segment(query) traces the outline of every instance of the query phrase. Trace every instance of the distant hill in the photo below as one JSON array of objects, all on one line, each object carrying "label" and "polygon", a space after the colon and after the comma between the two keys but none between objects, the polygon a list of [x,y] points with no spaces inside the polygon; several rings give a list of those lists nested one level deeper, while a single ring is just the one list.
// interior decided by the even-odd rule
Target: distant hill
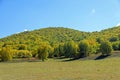
[{"label": "distant hill", "polygon": [[102,38],[106,40],[108,40],[113,37],[118,37],[116,38],[120,39],[120,26],[116,26],[118,27],[114,27],[102,30],[99,32],[95,31],[97,32],[93,32],[89,34],[91,35],[86,38],[88,38],[92,37],[93,38]]},{"label": "distant hill", "polygon": [[33,45],[37,44],[41,42],[49,42],[51,44],[56,44],[62,42],[64,42],[72,40],[76,42],[80,42],[78,41],[85,39],[88,35],[88,33],[86,32],[84,32],[72,29],[60,27],[48,27],[50,28],[46,28],[30,31],[28,31],[22,32],[18,34],[14,34],[10,36],[0,39],[1,46],[3,43],[10,44],[10,45],[13,44],[23,44],[30,45],[34,44]]},{"label": "distant hill", "polygon": [[60,27],[53,27],[38,29],[39,30],[28,31],[22,32],[18,34],[14,34],[10,36],[0,39],[0,44],[3,45],[3,43],[12,44],[28,44],[26,45],[38,44],[40,42],[49,42],[51,44],[56,44],[62,42],[64,42],[72,40],[76,42],[79,42],[80,40],[92,38],[95,39],[99,37],[101,37],[105,39],[108,39],[114,36],[118,37],[120,40],[120,26],[116,27],[115,27],[103,30],[99,32],[90,32],[92,33],[80,31],[72,29]]},{"label": "distant hill", "polygon": [[115,36],[120,38],[120,26],[116,27],[115,27],[103,30],[100,32],[100,35],[107,38],[114,37]]}]

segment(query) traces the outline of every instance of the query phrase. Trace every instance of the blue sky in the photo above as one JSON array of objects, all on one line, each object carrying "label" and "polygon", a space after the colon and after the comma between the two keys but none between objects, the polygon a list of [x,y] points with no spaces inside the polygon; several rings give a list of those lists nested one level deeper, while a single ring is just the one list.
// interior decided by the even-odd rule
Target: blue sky
[{"label": "blue sky", "polygon": [[120,24],[120,0],[0,0],[0,38],[16,33],[21,32],[27,29],[27,30],[31,30],[43,28],[48,27],[65,27],[74,29],[82,31],[100,31],[100,30],[115,26],[118,24]]}]

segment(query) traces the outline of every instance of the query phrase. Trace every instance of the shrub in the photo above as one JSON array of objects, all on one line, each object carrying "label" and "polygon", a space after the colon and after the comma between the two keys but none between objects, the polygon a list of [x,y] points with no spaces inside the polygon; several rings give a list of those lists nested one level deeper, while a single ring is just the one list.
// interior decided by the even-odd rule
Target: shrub
[{"label": "shrub", "polygon": [[32,57],[32,55],[30,51],[26,50],[16,50],[15,49],[14,54],[13,56],[17,58],[28,58]]},{"label": "shrub", "polygon": [[110,42],[106,41],[104,42],[102,42],[100,46],[100,50],[102,53],[102,55],[111,55],[112,50],[112,46]]}]

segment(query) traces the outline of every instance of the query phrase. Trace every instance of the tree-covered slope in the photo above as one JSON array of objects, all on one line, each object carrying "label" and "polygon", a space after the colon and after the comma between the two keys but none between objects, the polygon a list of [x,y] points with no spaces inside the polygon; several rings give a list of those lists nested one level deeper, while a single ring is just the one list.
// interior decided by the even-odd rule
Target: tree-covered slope
[{"label": "tree-covered slope", "polygon": [[[77,58],[86,57],[92,54],[100,53],[100,52],[106,55],[107,54],[109,56],[113,49],[114,50],[120,50],[120,27],[118,26],[119,27],[115,27],[103,30],[99,32],[84,32],[72,29],[60,27],[52,27],[46,28],[30,31],[25,31],[18,34],[14,34],[10,36],[0,39],[0,55],[1,61],[5,61],[12,58],[13,57],[18,58],[31,57],[36,57],[36,56],[44,61],[44,59],[47,59],[47,57],[60,57],[62,56],[70,58]],[[11,58],[9,57],[10,55],[11,57]]]},{"label": "tree-covered slope", "polygon": [[3,43],[4,42],[8,44],[24,44],[22,43],[29,44],[33,43],[46,42],[46,41],[49,42],[50,44],[64,42],[72,40],[76,42],[79,42],[80,40],[92,38],[92,39],[101,38],[109,40],[109,39],[113,37],[118,37],[116,38],[120,39],[120,26],[116,27],[115,27],[103,30],[99,32],[90,32],[92,33],[84,32],[72,29],[60,27],[52,27],[40,29],[31,31],[28,31],[22,32],[18,34],[14,34],[10,36],[0,39],[0,43]]},{"label": "tree-covered slope", "polygon": [[2,40],[2,42],[11,43],[11,42],[16,44],[17,43],[21,43],[19,44],[24,43],[32,43],[37,42],[37,43],[41,41],[46,41],[50,43],[54,43],[63,42],[71,40],[75,41],[79,41],[86,38],[88,35],[88,33],[79,31],[78,30],[74,30],[72,29],[59,27],[57,28],[53,27],[53,28],[51,27],[49,28],[45,28],[37,30],[31,31],[27,31],[17,34],[12,35],[4,38],[0,39],[0,43]]},{"label": "tree-covered slope", "polygon": [[99,38],[97,37],[109,40],[110,38],[115,37],[119,39],[120,39],[120,26],[116,26],[118,27],[114,27],[106,29],[105,29],[99,32],[93,32],[92,31],[91,36],[95,37]]}]

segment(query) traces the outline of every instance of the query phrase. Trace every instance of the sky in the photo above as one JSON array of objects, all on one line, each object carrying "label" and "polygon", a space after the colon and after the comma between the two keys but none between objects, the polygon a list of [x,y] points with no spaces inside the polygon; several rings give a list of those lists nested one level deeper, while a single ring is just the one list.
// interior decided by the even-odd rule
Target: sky
[{"label": "sky", "polygon": [[98,31],[112,27],[118,25],[120,25],[120,0],[0,0],[0,38],[2,38],[8,36],[12,34],[21,32],[23,31],[32,30],[49,27],[60,27],[71,28],[76,30],[90,32],[94,31]]}]

